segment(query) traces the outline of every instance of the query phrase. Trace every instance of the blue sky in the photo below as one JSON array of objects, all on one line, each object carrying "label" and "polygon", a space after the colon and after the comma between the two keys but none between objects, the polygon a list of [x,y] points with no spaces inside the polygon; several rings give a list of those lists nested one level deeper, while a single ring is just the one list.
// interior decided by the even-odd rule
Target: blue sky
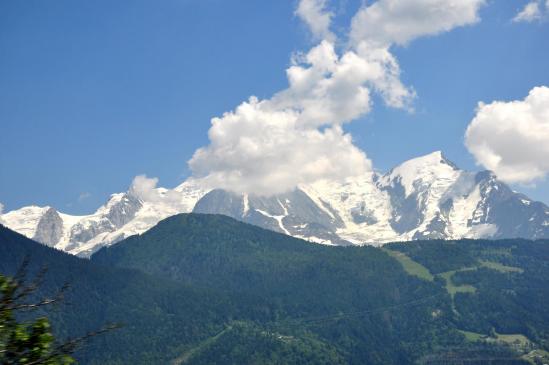
[{"label": "blue sky", "polygon": [[[51,205],[69,213],[90,213],[112,193],[126,190],[134,176],[141,174],[159,177],[161,186],[174,187],[190,174],[187,162],[197,148],[207,145],[210,119],[233,109],[252,95],[264,100],[287,86],[285,71],[294,52],[307,51],[316,44],[308,29],[294,14],[298,1],[216,0],[114,1],[22,1],[8,0],[0,3],[0,123],[0,200],[8,211],[28,204]],[[413,113],[388,107],[374,94],[371,112],[343,128],[353,135],[354,145],[364,150],[376,169],[384,171],[407,159],[440,149],[461,168],[482,170],[464,144],[464,132],[474,116],[478,102],[523,100],[534,86],[549,85],[549,21],[511,22],[528,1],[492,1],[480,10],[481,22],[438,35],[418,38],[405,45],[390,48],[400,64],[402,82],[416,91]],[[332,30],[344,34],[361,1],[334,1],[330,5],[334,15]],[[535,184],[513,185],[532,197],[549,203],[549,183],[537,180]]]}]

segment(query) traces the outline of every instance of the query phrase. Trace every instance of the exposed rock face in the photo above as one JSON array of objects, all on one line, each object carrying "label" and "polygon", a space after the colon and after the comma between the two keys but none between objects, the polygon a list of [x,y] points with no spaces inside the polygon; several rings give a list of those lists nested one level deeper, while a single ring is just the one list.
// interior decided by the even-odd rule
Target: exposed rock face
[{"label": "exposed rock face", "polygon": [[48,208],[42,216],[38,223],[35,234],[33,238],[35,240],[49,246],[54,246],[61,238],[63,234],[63,221],[56,210],[52,208]]},{"label": "exposed rock face", "polygon": [[115,231],[131,221],[142,206],[142,202],[131,194],[125,193],[119,196],[115,195],[111,199],[101,210],[100,214],[96,214],[80,221],[71,228],[69,242],[87,242],[92,239],[103,233]]},{"label": "exposed rock face", "polygon": [[335,211],[330,214],[326,211],[331,208],[327,203],[325,207],[320,207],[303,191],[297,189],[291,192],[270,197],[263,197],[244,194],[240,195],[222,190],[214,190],[208,193],[198,201],[193,211],[197,213],[223,214],[243,221],[285,234],[309,239],[319,242],[329,242],[341,244],[350,244],[333,233],[345,224]]},{"label": "exposed rock face", "polygon": [[477,181],[481,194],[482,198],[478,205],[472,223],[489,224],[497,226],[497,231],[493,238],[523,237],[532,239],[549,238],[549,209],[544,203],[533,201],[526,196],[522,194],[514,192],[507,186],[496,179],[495,175],[488,171],[477,173]]}]

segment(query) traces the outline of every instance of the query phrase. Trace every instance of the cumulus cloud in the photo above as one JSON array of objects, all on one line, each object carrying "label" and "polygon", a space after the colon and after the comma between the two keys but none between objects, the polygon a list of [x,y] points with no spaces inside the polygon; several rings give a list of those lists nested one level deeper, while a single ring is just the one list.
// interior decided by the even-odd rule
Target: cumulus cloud
[{"label": "cumulus cloud", "polygon": [[434,35],[445,32],[457,27],[473,24],[480,20],[478,13],[481,6],[485,4],[485,0],[379,0],[371,5],[360,9],[352,21],[350,37],[352,43],[357,44],[366,41],[378,47],[387,47],[392,44],[405,45],[412,40],[422,36]]},{"label": "cumulus cloud", "polygon": [[297,8],[295,14],[300,17],[309,28],[315,39],[320,40],[326,39],[327,40],[334,41],[336,37],[330,30],[331,21],[334,14],[326,10],[326,0],[301,0]]},{"label": "cumulus cloud", "polygon": [[172,204],[179,202],[180,198],[179,194],[175,191],[163,188],[157,188],[158,178],[150,178],[145,175],[138,175],[133,180],[129,190],[130,194],[144,202]]},{"label": "cumulus cloud", "polygon": [[549,11],[549,0],[547,0],[544,5],[543,0],[539,0],[535,1],[532,1],[526,4],[524,7],[513,19],[514,22],[530,22],[539,21],[543,19]]},{"label": "cumulus cloud", "polygon": [[545,177],[549,170],[549,87],[535,87],[524,100],[506,102],[502,101],[496,101],[489,104],[479,103],[475,116],[466,131],[465,142],[468,149],[474,156],[479,164],[495,172],[500,179],[507,182],[529,184]]},{"label": "cumulus cloud", "polygon": [[196,174],[205,176],[204,183],[213,187],[221,187],[240,192],[250,192],[262,195],[281,193],[292,189],[298,184],[317,180],[328,176],[341,178],[370,170],[371,166],[364,153],[352,144],[351,136],[344,133],[339,125],[320,130],[313,128],[304,128],[299,125],[299,114],[291,110],[272,110],[269,102],[251,98],[248,102],[244,102],[233,112],[225,114],[222,118],[215,118],[210,132],[211,146],[197,150],[190,163],[191,167]]},{"label": "cumulus cloud", "polygon": [[383,77],[385,65],[379,59],[371,60],[364,59],[351,51],[338,58],[333,44],[325,39],[287,70],[289,87],[266,100],[259,100],[254,97],[220,118],[213,118],[209,133],[210,145],[196,151],[189,163],[194,174],[213,187],[219,187],[238,192],[248,192],[263,195],[281,193],[292,189],[302,183],[308,183],[327,177],[337,179],[364,173],[371,170],[371,164],[366,155],[353,145],[351,136],[343,132],[341,125],[370,111],[370,89],[364,84],[376,81]]},{"label": "cumulus cloud", "polygon": [[4,206],[1,202],[0,205],[0,224],[3,224],[2,213],[3,215]]},{"label": "cumulus cloud", "polygon": [[149,178],[145,175],[139,175],[134,178],[130,187],[129,192],[134,196],[141,199],[141,200],[146,201],[153,199],[156,195],[155,189],[158,183],[158,178]]},{"label": "cumulus cloud", "polygon": [[478,10],[485,0],[412,0],[406,1],[380,0],[370,6],[364,5],[352,19],[348,45],[340,55],[334,45],[335,35],[329,30],[333,14],[326,10],[326,0],[301,0],[296,11],[320,42],[306,53],[294,55],[291,65],[286,71],[289,86],[269,99],[262,100],[252,97],[232,111],[213,119],[209,134],[210,144],[197,150],[189,162],[193,174],[214,188],[221,188],[234,191],[267,195],[288,191],[301,184],[323,179],[339,179],[369,172],[373,167],[366,154],[353,145],[352,137],[344,132],[342,126],[370,112],[372,105],[371,93],[378,93],[387,106],[412,110],[415,93],[413,88],[405,86],[400,79],[401,72],[397,59],[391,52],[392,45],[405,44],[417,37],[435,34],[478,21]]}]

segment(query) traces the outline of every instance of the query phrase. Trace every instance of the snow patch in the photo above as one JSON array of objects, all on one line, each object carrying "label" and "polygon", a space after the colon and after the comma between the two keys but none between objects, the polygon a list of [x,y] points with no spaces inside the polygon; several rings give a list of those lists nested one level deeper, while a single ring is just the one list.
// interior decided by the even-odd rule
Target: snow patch
[{"label": "snow patch", "polygon": [[[291,234],[284,226],[282,221],[285,216],[286,218],[286,215],[272,215],[267,212],[263,210],[259,209],[256,208],[255,210],[261,214],[265,216],[276,220],[278,223],[279,228],[286,234],[290,236],[291,236]],[[287,210],[286,213],[287,215]]]}]

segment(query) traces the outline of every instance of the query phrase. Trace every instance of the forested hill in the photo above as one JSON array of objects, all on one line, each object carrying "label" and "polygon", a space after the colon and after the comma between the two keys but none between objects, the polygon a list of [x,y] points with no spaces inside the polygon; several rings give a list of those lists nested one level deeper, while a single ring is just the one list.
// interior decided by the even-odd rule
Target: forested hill
[{"label": "forested hill", "polygon": [[[47,272],[37,296],[51,298],[66,282],[71,285],[60,305],[44,309],[48,312],[33,313],[33,316],[47,315],[53,322],[55,333],[59,339],[84,335],[88,332],[97,330],[109,323],[122,323],[122,328],[94,338],[76,353],[76,358],[83,364],[165,364],[198,340],[207,338],[217,331],[222,330],[227,322],[240,312],[232,306],[232,299],[220,294],[156,278],[136,270],[97,266],[86,259],[82,259],[47,247],[31,240],[0,225],[0,275],[14,275],[26,258],[31,259],[26,280],[31,281],[39,270],[46,268]],[[254,315],[253,310],[245,310],[246,315]]]},{"label": "forested hill", "polygon": [[27,251],[40,252],[32,258],[36,265],[48,264],[52,278],[70,278],[74,285],[73,306],[51,313],[60,331],[73,333],[83,329],[80,321],[91,327],[106,321],[126,321],[125,328],[96,341],[79,355],[82,363],[110,363],[243,364],[311,363],[316,364],[448,364],[451,359],[473,359],[511,364],[528,363],[548,349],[549,312],[544,304],[549,300],[549,245],[545,242],[515,241],[429,241],[389,245],[382,249],[370,247],[332,247],[313,244],[216,215],[185,214],[168,218],[143,235],[131,237],[94,255],[89,263],[38,245],[6,229],[0,231],[0,269],[2,273],[12,270]]}]

